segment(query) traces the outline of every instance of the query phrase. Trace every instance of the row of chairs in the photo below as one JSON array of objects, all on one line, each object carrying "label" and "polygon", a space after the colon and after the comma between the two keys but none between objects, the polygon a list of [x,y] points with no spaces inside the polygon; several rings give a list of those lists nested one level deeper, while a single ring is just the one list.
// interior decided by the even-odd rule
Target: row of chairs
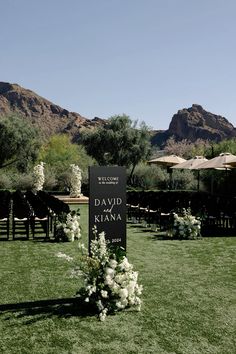
[{"label": "row of chairs", "polygon": [[61,213],[69,213],[70,209],[67,204],[51,195],[47,194],[46,192],[42,192],[35,194],[31,191],[23,193],[19,190],[11,194],[10,192],[0,192],[0,239],[9,239],[12,230],[12,239],[29,239],[31,231],[33,238],[40,237],[44,237],[45,239],[49,239],[51,234],[53,237],[55,234],[56,221]]},{"label": "row of chairs", "polygon": [[0,238],[8,238],[9,233],[10,229],[10,219],[11,199],[11,193],[8,191],[0,191]]},{"label": "row of chairs", "polygon": [[146,206],[146,207],[139,204],[135,205],[131,204],[127,204],[127,216],[128,220],[134,223],[142,223],[146,226],[153,227],[156,229],[158,228],[163,231],[168,229],[172,220],[172,211],[168,212],[164,212],[161,208],[151,209],[150,206]]},{"label": "row of chairs", "polygon": [[182,210],[182,208],[191,208],[192,214],[201,218],[202,226],[202,236],[227,235],[236,236],[236,202],[234,198],[226,201],[224,198],[215,196],[205,195],[201,199],[202,195],[193,195],[191,199],[186,198],[181,200],[181,204],[178,200],[173,201],[173,203],[167,203],[167,197],[163,204],[161,203],[161,198],[155,197],[154,194],[152,199],[148,199],[146,194],[144,198],[136,199],[132,197],[132,193],[128,199],[127,210],[128,220],[129,220],[135,223],[142,223],[151,227],[158,228],[161,230],[168,230],[173,222],[173,212],[178,212]]}]

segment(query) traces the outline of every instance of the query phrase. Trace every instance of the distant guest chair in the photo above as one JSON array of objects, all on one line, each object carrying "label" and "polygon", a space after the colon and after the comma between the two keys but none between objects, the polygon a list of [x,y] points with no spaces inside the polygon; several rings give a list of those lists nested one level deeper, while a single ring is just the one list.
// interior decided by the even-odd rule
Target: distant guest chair
[{"label": "distant guest chair", "polygon": [[26,198],[29,203],[31,207],[32,212],[31,217],[31,227],[33,238],[38,237],[45,237],[46,239],[50,238],[49,234],[50,214],[49,210],[47,206],[37,194],[35,194],[31,191],[27,191],[25,195],[26,195]]},{"label": "distant guest chair", "polygon": [[13,239],[20,238],[24,238],[29,239],[31,211],[30,207],[25,197],[20,191],[16,191],[13,195],[12,197],[13,201],[12,216],[12,231]]},{"label": "distant guest chair", "polygon": [[10,221],[11,203],[11,196],[10,192],[6,191],[1,191],[0,194],[0,239],[9,239],[10,229]]}]

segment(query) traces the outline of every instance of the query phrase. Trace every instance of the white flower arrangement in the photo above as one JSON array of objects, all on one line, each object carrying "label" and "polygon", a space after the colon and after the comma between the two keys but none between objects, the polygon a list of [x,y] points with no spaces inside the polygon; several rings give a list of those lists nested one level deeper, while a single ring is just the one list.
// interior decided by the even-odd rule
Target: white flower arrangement
[{"label": "white flower arrangement", "polygon": [[70,166],[70,197],[74,198],[82,196],[81,195],[81,182],[82,178],[81,174],[81,170],[78,165],[72,164]]},{"label": "white flower arrangement", "polygon": [[56,237],[59,240],[68,241],[72,241],[78,240],[81,238],[80,225],[79,223],[80,217],[76,212],[72,212],[70,213],[61,215],[59,220],[56,224],[56,228],[57,232]]},{"label": "white flower arrangement", "polygon": [[94,231],[95,238],[91,243],[91,256],[83,256],[78,271],[81,276],[81,269],[85,281],[85,285],[78,293],[79,298],[93,308],[94,307],[101,321],[104,321],[107,315],[126,308],[134,306],[138,311],[141,309],[141,301],[140,296],[142,293],[142,286],[138,284],[138,272],[133,270],[133,266],[128,260],[120,248],[113,252],[107,245],[104,232],[97,234],[97,230],[95,228]]},{"label": "white flower arrangement", "polygon": [[173,224],[173,236],[177,238],[184,239],[195,239],[201,237],[201,221],[191,214],[190,210],[183,209],[182,215],[180,217],[178,214],[174,213],[173,215],[174,219]]},{"label": "white flower arrangement", "polygon": [[33,181],[34,186],[34,190],[39,191],[43,189],[44,181],[45,183],[44,168],[44,162],[40,162],[40,164],[36,165],[33,170],[33,177],[34,183]]}]

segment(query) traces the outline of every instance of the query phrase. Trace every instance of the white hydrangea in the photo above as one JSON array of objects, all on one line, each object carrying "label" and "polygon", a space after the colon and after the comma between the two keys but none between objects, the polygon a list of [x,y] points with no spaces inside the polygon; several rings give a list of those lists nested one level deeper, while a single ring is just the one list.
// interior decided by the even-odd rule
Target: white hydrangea
[{"label": "white hydrangea", "polygon": [[179,216],[178,214],[174,213],[173,232],[173,236],[189,239],[194,238],[200,237],[201,233],[201,221],[194,216],[190,214],[190,211],[184,209],[183,212],[183,216]]},{"label": "white hydrangea", "polygon": [[108,292],[105,290],[101,290],[101,295],[103,298],[107,298],[108,296]]},{"label": "white hydrangea", "polygon": [[[101,232],[91,243],[91,257],[86,257],[86,261],[90,267],[84,268],[88,270],[84,272],[85,282],[85,286],[82,293],[86,302],[95,302],[99,313],[99,320],[104,321],[108,313],[114,311],[124,309],[129,306],[135,306],[139,311],[141,307],[141,301],[140,297],[142,293],[142,286],[138,284],[138,272],[133,271],[133,266],[125,256],[117,258],[115,253],[111,254],[107,248],[107,245],[104,232]],[[97,231],[95,227],[95,235]]]},{"label": "white hydrangea", "polygon": [[66,221],[65,223],[61,222],[58,222],[56,226],[57,230],[58,229],[62,228],[65,234],[68,238],[70,241],[79,240],[81,237],[80,227],[79,220],[80,219],[79,215],[75,214],[68,213],[66,217]]},{"label": "white hydrangea", "polygon": [[44,171],[44,167],[45,163],[44,162],[40,162],[40,164],[36,165],[33,170],[33,187],[35,191],[39,191],[43,189],[43,187],[45,180]]},{"label": "white hydrangea", "polygon": [[81,195],[81,181],[82,179],[81,170],[78,165],[72,164],[70,166],[70,197],[75,198],[80,197]]}]

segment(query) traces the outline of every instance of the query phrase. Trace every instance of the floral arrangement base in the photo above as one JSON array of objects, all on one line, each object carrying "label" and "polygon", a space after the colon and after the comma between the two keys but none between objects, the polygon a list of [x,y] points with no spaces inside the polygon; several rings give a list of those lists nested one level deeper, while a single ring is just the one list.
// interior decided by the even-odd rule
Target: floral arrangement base
[{"label": "floral arrangement base", "polygon": [[[133,270],[133,266],[128,260],[121,248],[114,249],[107,247],[104,232],[103,232],[98,235],[96,229],[94,231],[95,238],[91,243],[91,256],[86,255],[82,255],[79,268],[73,272],[79,276],[83,275],[85,285],[77,293],[79,300],[90,306],[88,307],[97,313],[100,320],[104,321],[107,315],[127,308],[134,307],[139,311],[141,307],[141,301],[140,296],[142,292],[142,286],[138,284],[138,272]],[[84,244],[80,245],[84,250]]]}]

